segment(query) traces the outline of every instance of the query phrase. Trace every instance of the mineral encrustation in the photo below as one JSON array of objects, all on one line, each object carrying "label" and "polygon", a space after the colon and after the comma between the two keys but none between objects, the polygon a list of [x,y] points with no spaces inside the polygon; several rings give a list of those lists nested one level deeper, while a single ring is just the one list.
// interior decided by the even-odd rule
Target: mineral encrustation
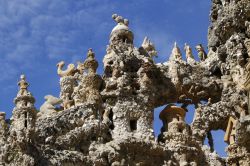
[{"label": "mineral encrustation", "polygon": [[[0,165],[20,166],[45,165],[79,166],[86,165],[107,166],[123,166],[127,165],[136,166],[198,166],[215,165],[250,166],[250,109],[249,105],[250,77],[250,0],[212,0],[211,23],[208,36],[208,54],[200,43],[195,48],[200,61],[196,61],[192,49],[189,45],[185,44],[186,60],[184,60],[179,46],[175,43],[170,59],[163,63],[155,63],[154,58],[157,54],[154,44],[146,36],[139,49],[133,45],[134,35],[129,26],[129,21],[115,13],[112,17],[117,24],[111,32],[106,54],[103,59],[104,67],[104,73],[101,77],[97,72],[98,64],[93,50],[89,48],[85,62],[78,62],[77,66],[70,64],[63,70],[65,63],[62,61],[57,64],[61,90],[58,98],[51,95],[45,96],[45,102],[38,111],[34,106],[35,99],[28,89],[29,85],[24,75],[22,75],[18,84],[20,88],[14,101],[15,105],[11,119],[6,121],[5,112],[0,112]],[[228,144],[226,151],[228,156],[223,158],[218,155],[214,149],[214,143],[211,132],[215,130],[221,130],[225,131],[224,141]],[[159,137],[153,135],[154,108],[165,105],[167,106],[159,114],[163,124]],[[195,115],[191,124],[185,123],[187,105],[195,105]],[[209,146],[203,142],[208,139]]]}]

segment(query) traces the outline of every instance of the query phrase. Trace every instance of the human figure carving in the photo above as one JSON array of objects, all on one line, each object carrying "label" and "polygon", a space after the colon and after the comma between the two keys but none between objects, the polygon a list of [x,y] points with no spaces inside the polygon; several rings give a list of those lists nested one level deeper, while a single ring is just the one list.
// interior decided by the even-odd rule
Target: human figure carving
[{"label": "human figure carving", "polygon": [[187,63],[191,64],[195,64],[196,63],[192,52],[192,48],[188,45],[185,43],[184,49],[186,53],[186,55]]},{"label": "human figure carving", "polygon": [[196,49],[198,53],[198,55],[201,61],[205,61],[207,59],[207,55],[202,45],[203,44],[198,44],[196,47]]},{"label": "human figure carving", "polygon": [[58,69],[57,70],[58,75],[61,77],[60,80],[60,84],[61,88],[60,97],[63,101],[64,110],[65,109],[67,109],[73,105],[73,102],[69,101],[72,100],[72,96],[71,96],[74,90],[74,88],[77,84],[76,78],[75,74],[77,73],[77,69],[76,69],[74,64],[69,64],[66,70],[63,70],[65,63],[66,62],[62,61],[57,64]]}]

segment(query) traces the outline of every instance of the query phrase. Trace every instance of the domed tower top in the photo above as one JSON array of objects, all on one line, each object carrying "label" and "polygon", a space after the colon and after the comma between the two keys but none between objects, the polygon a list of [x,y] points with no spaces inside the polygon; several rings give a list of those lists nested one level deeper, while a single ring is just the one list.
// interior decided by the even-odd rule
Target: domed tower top
[{"label": "domed tower top", "polygon": [[110,37],[110,44],[116,44],[120,43],[120,42],[129,44],[133,44],[133,42],[134,36],[132,30],[131,32],[128,26],[129,24],[129,20],[124,18],[123,17],[116,14],[113,14],[112,17],[117,23],[117,24],[113,29],[111,32]]}]

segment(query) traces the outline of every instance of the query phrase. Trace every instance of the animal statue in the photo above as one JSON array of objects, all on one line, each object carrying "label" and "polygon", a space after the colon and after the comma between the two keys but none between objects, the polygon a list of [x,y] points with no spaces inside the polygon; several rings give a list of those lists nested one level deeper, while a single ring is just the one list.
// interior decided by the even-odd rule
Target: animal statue
[{"label": "animal statue", "polygon": [[47,95],[43,98],[46,100],[42,105],[40,108],[40,113],[39,111],[38,116],[48,117],[57,112],[56,105],[58,105],[62,103],[63,102],[62,99],[60,99],[51,95]]},{"label": "animal statue", "polygon": [[74,75],[76,71],[75,66],[74,64],[70,64],[68,65],[66,70],[63,70],[64,64],[65,66],[65,62],[63,61],[62,61],[58,63],[57,66],[58,67],[57,72],[60,77],[71,76],[73,76]]}]

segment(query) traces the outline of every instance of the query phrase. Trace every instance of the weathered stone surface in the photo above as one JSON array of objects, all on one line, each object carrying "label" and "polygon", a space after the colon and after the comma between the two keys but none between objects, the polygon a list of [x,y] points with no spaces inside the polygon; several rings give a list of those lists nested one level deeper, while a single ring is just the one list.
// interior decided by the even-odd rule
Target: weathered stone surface
[{"label": "weathered stone surface", "polygon": [[[23,75],[19,83],[20,89],[15,101],[16,106],[14,107],[11,125],[6,122],[4,113],[0,113],[0,165],[95,165],[99,166],[106,165],[117,166],[124,165],[141,166],[145,165],[184,166],[210,165],[214,166],[231,165],[249,165],[250,159],[250,124],[248,102],[250,101],[247,94],[249,90],[249,65],[248,61],[250,46],[249,42],[250,34],[250,5],[249,0],[212,0],[211,23],[208,36],[209,44],[209,50],[207,54],[201,45],[196,47],[200,62],[195,61],[191,46],[185,45],[186,56],[187,62],[182,58],[182,54],[176,42],[168,62],[156,64],[153,58],[157,52],[152,42],[146,37],[140,49],[134,46],[134,35],[129,26],[129,21],[114,13],[112,17],[117,24],[111,32],[106,54],[103,59],[104,67],[104,73],[102,77],[96,73],[98,66],[93,50],[89,49],[86,59],[83,63],[79,62],[76,68],[72,63],[63,71],[64,62],[58,63],[58,73],[60,77],[60,100],[51,96],[47,97],[38,114],[34,106],[35,99],[27,89],[29,85]],[[227,130],[226,141],[230,144],[226,149],[228,154],[227,158],[221,158],[214,150],[214,145],[211,130]],[[153,130],[154,108],[164,105],[168,105],[159,115],[164,124],[161,130],[161,134],[155,138]],[[190,125],[185,122],[185,112],[190,104],[195,104],[195,115]],[[56,109],[55,105],[62,102],[62,107]],[[204,145],[206,136],[210,146]],[[181,103],[180,107],[174,106],[173,103]]]}]

